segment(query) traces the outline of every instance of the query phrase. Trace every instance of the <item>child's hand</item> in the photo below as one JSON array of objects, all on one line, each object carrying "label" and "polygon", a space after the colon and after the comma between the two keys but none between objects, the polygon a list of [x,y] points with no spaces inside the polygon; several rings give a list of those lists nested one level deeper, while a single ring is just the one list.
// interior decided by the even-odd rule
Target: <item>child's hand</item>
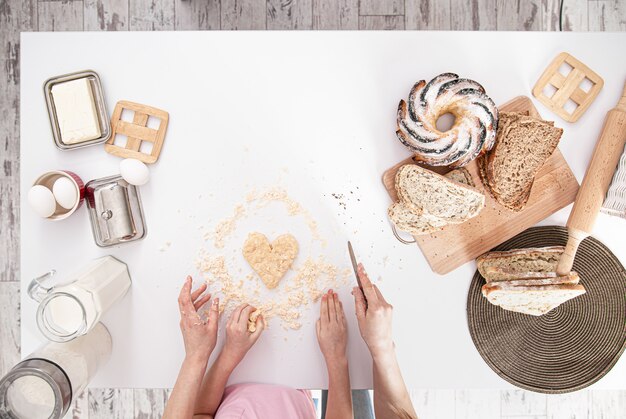
[{"label": "child's hand", "polygon": [[320,310],[320,318],[317,320],[316,327],[317,336],[321,352],[323,354],[327,364],[332,364],[346,360],[347,336],[347,325],[341,301],[339,300],[338,295],[331,290],[322,296]]},{"label": "child's hand", "polygon": [[178,300],[181,318],[180,325],[184,341],[185,349],[187,357],[194,358],[203,362],[208,361],[209,357],[216,345],[219,313],[218,307],[219,301],[216,297],[212,302],[207,322],[203,321],[197,311],[211,299],[211,294],[201,295],[208,288],[206,283],[192,293],[191,291],[192,283],[192,277],[188,276],[179,296]]},{"label": "child's hand", "polygon": [[364,269],[363,264],[358,264],[358,274],[363,287],[363,291],[358,287],[354,287],[352,293],[355,299],[355,308],[360,332],[363,339],[369,348],[372,356],[386,353],[394,348],[392,337],[392,321],[393,307],[385,300],[377,286],[372,283]]},{"label": "child's hand", "polygon": [[222,355],[227,356],[229,360],[237,364],[243,359],[248,351],[257,341],[264,329],[265,323],[261,314],[256,321],[256,330],[252,334],[248,329],[248,323],[250,316],[256,309],[248,304],[242,304],[233,311],[228,321],[226,328],[226,339],[222,353]]}]

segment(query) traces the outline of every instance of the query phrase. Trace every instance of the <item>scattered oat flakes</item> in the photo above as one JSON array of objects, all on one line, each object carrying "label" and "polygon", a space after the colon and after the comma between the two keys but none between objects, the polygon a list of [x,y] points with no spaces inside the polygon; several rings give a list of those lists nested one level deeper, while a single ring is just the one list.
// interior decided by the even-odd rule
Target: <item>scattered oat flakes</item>
[{"label": "scattered oat flakes", "polygon": [[231,217],[221,221],[217,225],[215,230],[204,235],[204,240],[212,239],[216,248],[223,248],[225,239],[234,231],[237,223],[245,214],[245,209],[243,205],[239,204],[235,208],[233,215]]},{"label": "scattered oat flakes", "polygon": [[[259,290],[260,281],[256,275],[250,273],[244,276],[240,269],[229,269],[225,256],[219,252],[201,248],[195,262],[198,270],[209,286],[210,291],[220,298],[220,313],[234,309],[238,305],[246,303],[256,307],[258,312],[262,312],[265,321],[275,317],[281,321],[282,328],[286,330],[296,330],[302,327],[301,318],[304,310],[308,310],[310,305],[318,301],[328,288],[337,288],[342,284],[347,284],[352,270],[346,268],[340,272],[337,267],[328,262],[321,256],[314,258],[309,256],[305,261],[294,267],[295,273],[288,273],[275,289],[270,291],[264,288],[264,296]],[[326,240],[319,235],[316,222],[308,211],[299,203],[291,198],[283,188],[272,188],[264,191],[252,191],[247,194],[245,204],[236,205],[232,216],[219,222],[213,231],[203,235],[205,241],[211,241],[215,249],[223,249],[226,239],[234,232],[239,220],[272,202],[280,202],[285,204],[289,216],[302,215],[314,239],[325,248]],[[229,260],[234,265],[234,258],[238,251],[234,249]],[[238,272],[239,279],[233,276],[231,272]]]}]

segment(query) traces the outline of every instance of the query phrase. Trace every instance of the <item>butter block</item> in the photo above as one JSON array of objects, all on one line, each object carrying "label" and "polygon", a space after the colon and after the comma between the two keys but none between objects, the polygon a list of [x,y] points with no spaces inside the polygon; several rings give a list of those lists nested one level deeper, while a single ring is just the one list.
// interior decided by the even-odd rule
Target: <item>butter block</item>
[{"label": "butter block", "polygon": [[99,123],[95,101],[90,83],[87,78],[78,79],[57,84],[52,87],[51,92],[61,136],[61,141],[66,144],[74,144],[98,138],[102,134]]}]

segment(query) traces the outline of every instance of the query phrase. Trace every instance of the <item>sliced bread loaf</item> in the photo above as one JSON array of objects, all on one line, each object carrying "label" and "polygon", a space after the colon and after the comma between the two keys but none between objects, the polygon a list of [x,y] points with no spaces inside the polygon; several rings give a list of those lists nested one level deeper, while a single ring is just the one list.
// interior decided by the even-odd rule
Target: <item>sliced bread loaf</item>
[{"label": "sliced bread loaf", "polygon": [[543,315],[567,301],[585,293],[585,288],[581,285],[564,284],[562,285],[551,285],[524,287],[503,288],[499,285],[493,285],[484,293],[489,302],[502,308],[508,310],[538,316]]},{"label": "sliced bread loaf", "polygon": [[520,113],[500,112],[496,141],[492,149],[478,160],[479,171],[483,182],[496,201],[507,208],[514,211],[521,211],[527,203],[535,177],[540,169],[556,148],[563,133],[562,129],[554,127],[553,122],[545,121]]},{"label": "sliced bread loaf", "polygon": [[482,276],[486,279],[487,283],[510,280],[556,277],[556,269],[559,260],[564,250],[564,246],[551,246],[538,248],[517,249],[506,251],[495,251],[486,253],[480,256],[476,259],[477,267]]},{"label": "sliced bread loaf", "polygon": [[396,176],[396,188],[400,200],[413,207],[415,213],[434,216],[449,223],[462,223],[477,215],[484,206],[485,200],[484,195],[474,188],[447,178],[417,165],[409,164],[401,167]]}]

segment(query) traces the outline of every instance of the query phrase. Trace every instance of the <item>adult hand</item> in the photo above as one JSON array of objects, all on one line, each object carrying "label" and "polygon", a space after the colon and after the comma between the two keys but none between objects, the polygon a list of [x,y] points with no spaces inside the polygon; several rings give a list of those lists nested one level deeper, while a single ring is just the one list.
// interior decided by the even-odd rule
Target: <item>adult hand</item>
[{"label": "adult hand", "polygon": [[226,327],[226,339],[222,353],[223,355],[227,356],[229,360],[237,364],[243,359],[248,351],[257,341],[264,329],[265,325],[262,315],[259,315],[256,319],[256,329],[253,333],[248,330],[248,324],[251,314],[257,309],[247,304],[242,304],[235,309],[231,314]]},{"label": "adult hand", "polygon": [[342,304],[337,294],[330,289],[327,294],[322,295],[320,309],[320,317],[317,321],[316,326],[317,337],[320,349],[328,365],[335,364],[346,360],[347,336],[347,324]]},{"label": "adult hand", "polygon": [[202,319],[198,312],[211,298],[211,294],[202,295],[207,288],[207,283],[204,284],[195,291],[191,293],[192,283],[192,277],[188,276],[179,296],[178,301],[181,316],[180,325],[182,333],[187,357],[208,361],[209,357],[216,345],[219,314],[219,298],[212,301],[207,321]]},{"label": "adult hand", "polygon": [[372,283],[364,269],[363,265],[359,263],[357,272],[362,283],[363,291],[358,287],[354,287],[352,293],[355,299],[355,310],[361,335],[373,356],[393,350],[394,346],[392,338],[392,317],[393,307],[385,300],[377,286]]}]

